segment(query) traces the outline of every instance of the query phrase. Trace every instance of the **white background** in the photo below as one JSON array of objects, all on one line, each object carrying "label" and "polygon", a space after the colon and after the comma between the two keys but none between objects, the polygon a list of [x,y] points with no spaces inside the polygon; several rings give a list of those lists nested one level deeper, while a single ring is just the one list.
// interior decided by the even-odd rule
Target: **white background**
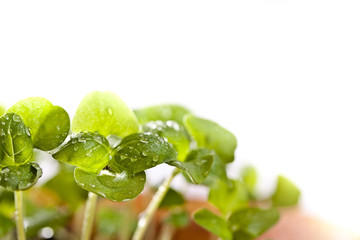
[{"label": "white background", "polygon": [[189,1],[176,1],[56,1],[1,1],[0,6],[0,102],[8,106],[23,98],[31,96],[42,96],[63,107],[72,114],[83,96],[93,90],[110,90],[116,92],[133,108],[166,102],[179,103],[188,107],[200,116],[215,120],[233,132],[238,138],[237,160],[232,169],[234,175],[239,166],[249,164],[256,166],[261,175],[259,191],[267,193],[274,184],[276,175],[281,173],[293,180],[303,190],[302,205],[305,210],[328,221],[359,233],[360,195],[360,108],[359,80],[360,50],[360,4],[358,0],[301,0]]}]

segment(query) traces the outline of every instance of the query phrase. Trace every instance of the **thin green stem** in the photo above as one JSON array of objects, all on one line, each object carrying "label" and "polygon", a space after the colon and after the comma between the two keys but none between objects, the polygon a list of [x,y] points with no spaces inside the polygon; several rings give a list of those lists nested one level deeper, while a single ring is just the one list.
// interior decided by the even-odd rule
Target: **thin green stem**
[{"label": "thin green stem", "polygon": [[179,169],[174,169],[174,170],[168,178],[164,180],[164,181],[158,189],[158,190],[152,199],[150,203],[146,209],[141,215],[135,232],[133,237],[132,240],[142,240],[143,237],[155,213],[164,197],[168,190],[172,181],[177,174],[179,173]]},{"label": "thin green stem", "polygon": [[15,200],[15,217],[17,233],[17,239],[20,240],[26,240],[25,230],[24,226],[23,217],[23,198],[22,191],[16,191],[14,192]]},{"label": "thin green stem", "polygon": [[90,240],[91,235],[93,228],[94,221],[95,215],[96,206],[97,198],[98,197],[97,194],[90,192],[89,191],[88,198],[86,204],[83,222],[81,240]]}]

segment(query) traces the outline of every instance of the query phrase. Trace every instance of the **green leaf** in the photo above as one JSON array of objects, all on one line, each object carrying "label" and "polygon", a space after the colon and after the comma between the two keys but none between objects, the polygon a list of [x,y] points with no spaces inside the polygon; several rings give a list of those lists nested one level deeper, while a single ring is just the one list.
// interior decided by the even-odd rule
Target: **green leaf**
[{"label": "green leaf", "polygon": [[188,155],[185,160],[185,162],[181,162],[176,160],[168,162],[168,164],[177,167],[185,172],[192,182],[196,184],[198,184],[202,183],[209,174],[210,171],[215,157],[214,153],[210,150],[202,148],[198,149],[196,149],[191,151]]},{"label": "green leaf", "polygon": [[31,139],[29,130],[24,124],[20,116],[16,114],[12,113],[8,113],[0,118],[0,142],[2,150],[0,162],[0,165],[5,166],[11,166],[23,164],[32,160],[33,156],[33,147]]},{"label": "green leaf", "polygon": [[52,155],[56,160],[67,163],[72,165],[77,166],[89,172],[97,173],[101,171],[105,167],[106,167],[110,159],[110,146],[106,138],[99,134],[95,133],[79,133],[73,137],[55,153]]},{"label": "green leaf", "polygon": [[196,223],[210,232],[221,238],[225,240],[232,240],[232,234],[230,230],[228,225],[224,219],[216,215],[207,209],[203,208],[195,212],[193,218]]},{"label": "green leaf", "polygon": [[212,184],[209,192],[208,201],[217,207],[225,216],[232,212],[237,210],[248,206],[248,193],[246,188],[243,183],[239,181],[231,180],[231,185],[226,184],[224,181],[218,180]]},{"label": "green leaf", "polygon": [[136,110],[134,110],[134,112],[140,123],[143,124],[150,121],[154,121],[159,120],[163,121],[172,120],[179,122],[177,123],[182,123],[183,121],[183,117],[190,112],[189,111],[189,110],[179,105],[171,104],[163,104],[165,105],[160,105],[152,106]]},{"label": "green leaf", "polygon": [[170,121],[156,121],[148,122],[142,126],[143,132],[151,132],[156,134],[167,139],[169,143],[171,143],[177,152],[178,154],[178,160],[183,161],[185,158],[190,148],[190,141],[191,141],[190,137],[182,125],[181,126],[178,122],[169,120]]},{"label": "green leaf", "polygon": [[159,206],[159,208],[166,208],[181,205],[185,203],[185,200],[183,196],[178,192],[172,188],[169,188]]},{"label": "green leaf", "polygon": [[0,172],[0,186],[1,186],[10,191],[19,191],[28,189],[32,187],[42,175],[42,170],[38,164],[34,162],[30,162],[32,163],[28,163],[18,166],[12,166],[4,167]]},{"label": "green leaf", "polygon": [[240,240],[239,236],[244,235],[248,235],[256,238],[269,229],[279,220],[279,212],[275,209],[267,209],[265,210],[257,208],[248,208],[240,210],[233,213],[228,220],[228,223],[232,232],[234,232],[234,238],[235,240],[239,239]]},{"label": "green leaf", "polygon": [[12,230],[15,228],[15,224],[12,219],[2,215],[1,213],[0,215],[0,237],[4,237],[6,235]]},{"label": "green leaf", "polygon": [[120,171],[125,170],[131,173],[137,173],[153,167],[159,164],[170,161],[176,159],[176,152],[168,142],[163,138],[155,134],[150,133],[138,133],[132,134],[124,138],[119,145],[115,148],[115,152],[114,157],[109,164],[110,168],[116,172],[122,172]]},{"label": "green leaf", "polygon": [[241,170],[241,178],[243,182],[248,190],[251,197],[254,198],[255,194],[255,188],[257,181],[257,173],[254,167],[248,166]]},{"label": "green leaf", "polygon": [[180,228],[182,228],[186,226],[190,223],[190,220],[187,212],[185,211],[175,211],[177,212],[173,212],[166,218],[165,218],[164,222],[170,224],[175,227]]},{"label": "green leaf", "polygon": [[209,187],[212,183],[218,179],[221,180],[230,186],[231,186],[232,183],[231,182],[227,176],[226,168],[226,164],[219,158],[217,154],[213,152],[212,154],[214,155],[214,159],[209,175],[207,179],[210,183]]},{"label": "green leaf", "polygon": [[237,146],[237,142],[235,136],[230,132],[216,123],[212,121],[205,119],[200,118],[190,115],[185,115],[184,122],[185,126],[189,133],[193,136],[197,143],[199,147],[204,147],[215,150],[219,157],[226,163],[232,162],[234,159],[234,152]]},{"label": "green leaf", "polygon": [[283,176],[278,176],[278,178],[276,190],[272,197],[272,201],[273,205],[274,206],[278,207],[293,206],[297,204],[300,197],[300,190],[289,180]]},{"label": "green leaf", "polygon": [[46,99],[39,97],[31,97],[26,99],[25,99],[18,102],[7,110],[8,113],[12,112],[18,114],[23,120],[26,126],[30,127],[34,148],[40,149],[44,151],[48,151],[54,149],[64,142],[69,133],[70,127],[70,119],[68,113],[61,107],[52,105],[52,103]]},{"label": "green leaf", "polygon": [[85,132],[97,132],[106,137],[110,135],[116,135],[122,137],[124,137],[128,135],[139,131],[139,124],[132,110],[130,110],[120,97],[118,97],[115,93],[109,92],[103,92],[95,91],[85,96],[79,105],[72,122],[72,130],[74,133]]},{"label": "green leaf", "polygon": [[84,190],[77,185],[74,180],[74,167],[66,164],[60,163],[60,169],[57,175],[44,184],[43,187],[53,192],[63,201],[74,210],[79,206],[83,204],[87,198],[88,192]]},{"label": "green leaf", "polygon": [[144,187],[146,181],[146,177],[145,172],[141,172],[131,175],[124,171],[120,173],[116,173],[108,170],[103,170],[96,174],[87,172],[79,168],[76,168],[74,174],[76,183],[81,187],[88,191],[93,192],[103,197],[113,201],[123,201],[128,200],[134,198],[139,195],[142,191]]}]

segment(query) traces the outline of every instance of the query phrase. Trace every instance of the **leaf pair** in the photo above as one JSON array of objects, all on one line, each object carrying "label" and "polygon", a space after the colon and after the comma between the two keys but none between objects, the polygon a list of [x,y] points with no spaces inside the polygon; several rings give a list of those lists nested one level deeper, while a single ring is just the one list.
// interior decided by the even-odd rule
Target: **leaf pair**
[{"label": "leaf pair", "polygon": [[250,240],[254,239],[259,236],[266,231],[271,227],[278,221],[279,217],[279,212],[275,209],[267,209],[265,210],[257,208],[247,208],[233,212],[227,220],[217,215],[206,209],[200,209],[194,214],[194,218],[195,222],[209,231],[221,238],[225,240]]}]

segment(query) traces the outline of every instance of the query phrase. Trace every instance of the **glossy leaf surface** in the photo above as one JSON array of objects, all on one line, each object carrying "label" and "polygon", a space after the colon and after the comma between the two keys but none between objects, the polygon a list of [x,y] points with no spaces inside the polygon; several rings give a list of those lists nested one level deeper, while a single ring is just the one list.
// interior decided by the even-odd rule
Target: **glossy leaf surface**
[{"label": "glossy leaf surface", "polygon": [[139,195],[142,191],[144,187],[146,179],[145,172],[140,172],[134,175],[130,175],[126,172],[117,173],[107,170],[103,170],[97,174],[87,172],[79,168],[76,168],[74,174],[76,183],[82,188],[88,191],[93,192],[103,197],[113,201],[121,201],[128,200],[134,198]]},{"label": "glossy leaf surface", "polygon": [[170,144],[163,138],[155,134],[150,133],[136,133],[128,136],[123,139],[120,144],[115,148],[115,152],[114,157],[110,162],[110,167],[116,172],[120,172],[125,170],[131,173],[137,173],[153,167],[159,164],[173,160],[177,158],[176,152]]},{"label": "glossy leaf surface", "polygon": [[134,110],[134,112],[140,123],[143,124],[150,121],[155,121],[159,120],[163,121],[172,120],[179,122],[177,123],[182,123],[183,121],[183,117],[190,112],[189,111],[189,110],[179,105],[171,104],[162,104],[164,105],[160,105],[152,106],[136,110]]},{"label": "glossy leaf surface", "polygon": [[28,163],[18,166],[11,166],[3,168],[0,172],[0,186],[1,186],[10,191],[20,191],[28,189],[32,187],[38,180],[42,175],[42,170],[38,164],[34,162],[30,162],[32,163]]},{"label": "glossy leaf surface", "polygon": [[232,232],[231,232],[227,223],[224,219],[216,215],[207,209],[203,208],[195,212],[194,216],[193,217],[196,223],[210,232],[221,238],[225,240],[231,240],[232,238]]},{"label": "glossy leaf surface", "polygon": [[39,97],[31,97],[26,99],[25,99],[18,102],[7,110],[7,112],[11,112],[20,115],[24,122],[26,126],[30,127],[34,147],[42,150],[46,151],[54,149],[64,142],[64,141],[68,135],[70,128],[70,121],[68,113],[61,107],[52,105],[52,103],[46,99]]},{"label": "glossy leaf surface", "polygon": [[275,193],[273,194],[272,199],[273,205],[278,207],[283,206],[281,207],[289,206],[293,206],[297,204],[299,200],[300,196],[300,191],[295,184],[283,176],[278,176],[277,184]]},{"label": "glossy leaf surface", "polygon": [[99,134],[95,133],[79,133],[73,137],[55,153],[53,154],[53,158],[59,161],[67,163],[72,165],[77,166],[89,172],[97,173],[101,171],[108,163],[110,159],[110,153],[109,155],[110,148],[109,144],[106,138]]},{"label": "glossy leaf surface", "polygon": [[232,162],[234,159],[234,154],[237,144],[235,136],[230,132],[216,123],[212,121],[205,119],[200,118],[190,115],[186,115],[184,119],[184,124],[186,128],[190,135],[194,137],[199,147],[204,147],[215,150],[219,157],[226,163]]},{"label": "glossy leaf surface", "polygon": [[208,201],[214,205],[225,215],[227,215],[232,212],[237,210],[248,206],[248,193],[246,188],[243,183],[239,181],[231,180],[232,184],[230,186],[223,181],[217,180],[212,185],[209,192]]},{"label": "glossy leaf surface", "polygon": [[182,125],[181,126],[178,122],[169,120],[170,121],[154,121],[146,123],[142,127],[143,132],[151,132],[156,134],[167,139],[169,143],[171,143],[177,152],[178,154],[178,160],[184,161],[190,147],[190,141],[191,141],[190,137]]},{"label": "glossy leaf surface", "polygon": [[103,92],[95,91],[85,96],[79,105],[72,122],[72,130],[74,133],[85,132],[97,132],[106,137],[110,135],[116,135],[122,137],[124,137],[128,135],[139,131],[139,124],[132,110],[128,108],[121,98],[114,93],[110,92]]},{"label": "glossy leaf surface", "polygon": [[240,240],[239,236],[247,235],[256,238],[269,229],[279,220],[279,212],[275,209],[267,209],[265,210],[257,208],[247,208],[235,212],[231,215],[228,221],[230,228],[234,233],[234,239],[239,239]]},{"label": "glossy leaf surface", "polygon": [[185,162],[181,162],[176,160],[168,163],[169,164],[173,166],[177,167],[182,170],[186,173],[193,183],[198,184],[202,183],[209,174],[211,170],[213,162],[214,162],[214,155],[211,150],[200,148],[202,149],[196,149],[191,151],[186,158]]},{"label": "glossy leaf surface", "polygon": [[0,145],[2,150],[0,154],[0,166],[11,166],[23,164],[32,160],[33,156],[33,147],[31,138],[29,130],[25,125],[19,115],[12,113],[7,113],[0,118]]}]

